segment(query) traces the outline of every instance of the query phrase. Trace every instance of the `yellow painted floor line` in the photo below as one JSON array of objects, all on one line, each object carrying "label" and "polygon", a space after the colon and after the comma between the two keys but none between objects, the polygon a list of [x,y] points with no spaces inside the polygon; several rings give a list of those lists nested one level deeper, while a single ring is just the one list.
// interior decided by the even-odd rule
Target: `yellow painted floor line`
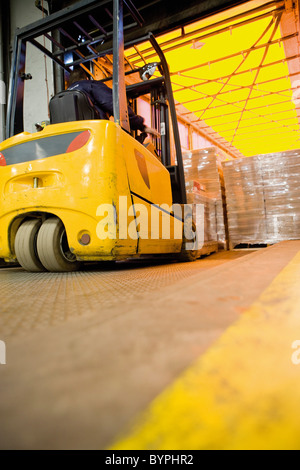
[{"label": "yellow painted floor line", "polygon": [[109,449],[115,450],[144,450],[253,449],[300,449],[300,363],[300,345],[298,354],[295,341],[300,339],[300,251],[263,293],[257,302],[235,323],[223,334],[217,342],[166,390],[157,397],[137,420],[127,434],[119,438]]}]

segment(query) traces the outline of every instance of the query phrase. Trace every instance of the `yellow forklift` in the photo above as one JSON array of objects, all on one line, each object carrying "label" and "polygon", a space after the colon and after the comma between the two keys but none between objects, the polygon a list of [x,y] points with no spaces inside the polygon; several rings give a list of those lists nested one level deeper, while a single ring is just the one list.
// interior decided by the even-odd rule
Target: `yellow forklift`
[{"label": "yellow forklift", "polygon": [[[124,45],[124,28],[130,28],[130,20],[124,25],[123,0],[109,1],[87,1],[48,16],[16,33],[6,127],[7,139],[0,144],[0,258],[12,263],[18,262],[25,270],[32,272],[44,271],[59,272],[78,270],[83,262],[122,260],[135,257],[169,255],[184,260],[196,260],[199,256],[199,239],[191,208],[187,204],[182,157],[176,112],[167,63],[153,33]],[[113,54],[113,77],[107,76],[104,81],[112,80],[114,120],[97,120],[93,109],[83,92],[63,89],[50,100],[50,124],[40,128],[38,132],[29,133],[23,131],[24,83],[32,77],[25,71],[26,43],[32,44],[62,69],[64,84],[73,67],[80,66],[91,72],[98,59]],[[153,126],[160,133],[153,143],[154,151],[143,140],[144,136],[131,131],[128,116],[128,102],[134,107],[137,99],[145,94],[150,100]],[[125,71],[124,49],[148,40],[159,61]],[[126,18],[136,21],[140,19],[139,13],[132,2],[126,2]],[[136,74],[138,81],[126,87],[125,79],[129,74]],[[175,164],[171,163],[171,141],[176,149]],[[112,12],[111,21],[101,22],[108,10]],[[84,34],[79,43],[74,30],[79,28]],[[44,36],[51,43],[48,49],[40,38]],[[67,51],[74,59],[66,61]],[[53,32],[60,31],[60,42]],[[157,71],[150,77],[149,71]]]}]

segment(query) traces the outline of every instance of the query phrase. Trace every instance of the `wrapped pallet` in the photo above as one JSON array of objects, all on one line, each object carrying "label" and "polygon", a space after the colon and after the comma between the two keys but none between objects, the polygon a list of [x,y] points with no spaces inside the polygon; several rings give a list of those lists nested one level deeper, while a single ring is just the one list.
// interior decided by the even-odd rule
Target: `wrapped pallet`
[{"label": "wrapped pallet", "polygon": [[300,238],[300,190],[299,186],[300,172],[300,150],[262,155],[223,163],[223,168],[226,192],[227,212],[230,244],[231,248],[241,244],[272,244],[280,241]]},{"label": "wrapped pallet", "polygon": [[204,205],[205,222],[204,226],[205,234],[205,244],[214,244],[218,247],[225,247],[226,243],[226,233],[224,219],[224,196],[225,192],[223,182],[222,166],[221,163],[227,156],[214,146],[207,148],[183,152],[183,159],[188,203],[196,203]]},{"label": "wrapped pallet", "polygon": [[227,162],[223,162],[223,170],[226,193],[227,215],[230,245],[231,248],[240,244],[248,244],[265,243],[266,237],[265,203],[263,189],[263,180],[261,174],[260,162],[258,158],[253,158],[241,159]]},{"label": "wrapped pallet", "polygon": [[[217,238],[217,210],[216,199],[208,197],[203,194],[200,194],[196,192],[188,192],[187,195],[187,203],[193,205],[193,219],[196,223],[198,228],[200,223],[201,230],[203,227],[204,231],[201,235],[204,238],[200,241],[204,242],[201,248],[201,254],[207,254],[218,251],[219,245]],[[203,206],[203,211],[196,211],[196,205],[200,205]]]},{"label": "wrapped pallet", "polygon": [[296,150],[291,152],[282,152],[279,154],[271,154],[260,157],[263,177],[266,216],[267,220],[267,237],[274,242],[300,238],[300,189],[299,185],[300,177],[300,150]]}]

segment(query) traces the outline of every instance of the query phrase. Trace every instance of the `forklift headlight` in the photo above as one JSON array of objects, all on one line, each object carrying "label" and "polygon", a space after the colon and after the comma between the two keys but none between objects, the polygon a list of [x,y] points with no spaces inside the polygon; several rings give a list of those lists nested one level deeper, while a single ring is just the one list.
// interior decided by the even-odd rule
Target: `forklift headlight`
[{"label": "forklift headlight", "polygon": [[140,69],[139,74],[140,72],[140,77],[143,81],[147,81],[148,80],[152,77],[156,70],[158,64],[156,62],[154,63],[147,64]]}]

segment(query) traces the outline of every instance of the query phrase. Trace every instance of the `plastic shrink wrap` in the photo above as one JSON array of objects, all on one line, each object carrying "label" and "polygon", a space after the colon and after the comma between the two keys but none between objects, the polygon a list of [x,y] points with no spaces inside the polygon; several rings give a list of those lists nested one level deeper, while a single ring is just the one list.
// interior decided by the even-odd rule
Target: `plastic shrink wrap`
[{"label": "plastic shrink wrap", "polygon": [[188,204],[203,204],[204,208],[204,244],[214,244],[218,247],[225,248],[226,244],[226,232],[224,218],[225,198],[225,191],[223,181],[223,174],[221,162],[228,156],[215,147],[210,147],[206,148],[183,152],[183,159],[186,185]]},{"label": "plastic shrink wrap", "polygon": [[229,239],[231,248],[241,244],[272,244],[283,240],[298,239],[300,234],[300,150],[290,151],[256,156],[222,163],[225,183]]}]

